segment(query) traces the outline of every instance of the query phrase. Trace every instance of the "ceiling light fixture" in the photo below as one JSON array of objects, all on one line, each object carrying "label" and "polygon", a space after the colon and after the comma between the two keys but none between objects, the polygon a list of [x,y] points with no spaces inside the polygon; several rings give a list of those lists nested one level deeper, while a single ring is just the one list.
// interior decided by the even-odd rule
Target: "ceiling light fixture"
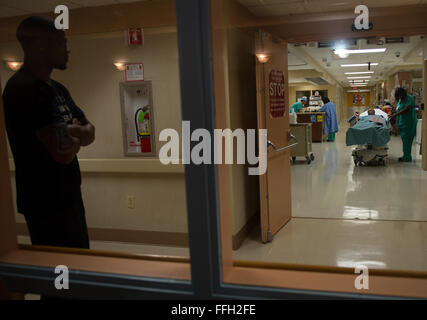
[{"label": "ceiling light fixture", "polygon": [[[365,63],[361,64],[344,64],[340,66],[342,67],[360,67],[369,66],[369,64],[368,63]],[[377,63],[370,63],[371,66],[376,66],[379,64]]]},{"label": "ceiling light fixture", "polygon": [[347,79],[369,79],[373,77],[370,76],[358,76],[354,77],[347,77]]},{"label": "ceiling light fixture", "polygon": [[347,72],[344,74],[349,75],[365,74],[372,74],[375,72],[373,71],[365,71],[363,72]]},{"label": "ceiling light fixture", "polygon": [[354,50],[342,49],[338,49],[334,50],[334,53],[340,56],[343,55],[355,54],[372,53],[381,53],[386,51],[386,48],[380,48],[376,49],[362,49]]}]

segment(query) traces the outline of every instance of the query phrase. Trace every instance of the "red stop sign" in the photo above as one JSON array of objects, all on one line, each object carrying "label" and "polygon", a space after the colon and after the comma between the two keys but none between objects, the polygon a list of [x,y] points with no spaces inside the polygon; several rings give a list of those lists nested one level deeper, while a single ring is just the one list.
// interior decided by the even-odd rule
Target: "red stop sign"
[{"label": "red stop sign", "polygon": [[283,71],[271,70],[269,76],[269,89],[270,111],[270,115],[274,118],[283,117],[285,113],[285,84]]}]

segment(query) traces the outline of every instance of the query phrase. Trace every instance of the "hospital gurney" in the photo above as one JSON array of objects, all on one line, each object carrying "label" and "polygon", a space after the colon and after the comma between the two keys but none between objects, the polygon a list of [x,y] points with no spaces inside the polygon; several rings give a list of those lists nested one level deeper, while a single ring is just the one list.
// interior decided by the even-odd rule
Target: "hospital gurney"
[{"label": "hospital gurney", "polygon": [[388,127],[388,124],[385,118],[380,116],[363,116],[365,117],[360,117],[358,122],[349,128],[346,134],[346,146],[359,145],[352,152],[355,165],[385,165],[385,158],[387,157],[388,149],[387,144],[390,140],[390,131]]},{"label": "hospital gurney", "polygon": [[385,159],[388,155],[388,147],[384,146],[385,147],[372,147],[372,145],[365,145],[363,146],[359,146],[355,148],[352,152],[352,154],[355,166],[385,166],[386,162]]}]

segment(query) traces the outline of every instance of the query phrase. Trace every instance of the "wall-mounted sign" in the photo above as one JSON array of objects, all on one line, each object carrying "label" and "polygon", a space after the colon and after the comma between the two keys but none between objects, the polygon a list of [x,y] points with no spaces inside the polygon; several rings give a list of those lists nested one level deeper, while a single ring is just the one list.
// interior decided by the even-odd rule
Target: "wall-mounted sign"
[{"label": "wall-mounted sign", "polygon": [[369,22],[369,8],[365,5],[358,5],[355,9],[355,14],[358,14],[353,25],[352,26],[352,31],[357,32],[357,31],[361,31],[372,30],[373,28],[373,24]]},{"label": "wall-mounted sign", "polygon": [[270,113],[271,117],[275,118],[279,117],[283,117],[285,113],[285,85],[284,76],[283,72],[275,70],[271,70],[269,74],[269,91]]},{"label": "wall-mounted sign", "polygon": [[141,28],[132,28],[128,29],[127,37],[128,39],[128,45],[142,45],[144,44],[144,40],[143,29]]},{"label": "wall-mounted sign", "polygon": [[125,74],[125,78],[127,82],[142,81],[144,81],[144,64],[142,63],[133,63],[131,64],[126,64]]}]

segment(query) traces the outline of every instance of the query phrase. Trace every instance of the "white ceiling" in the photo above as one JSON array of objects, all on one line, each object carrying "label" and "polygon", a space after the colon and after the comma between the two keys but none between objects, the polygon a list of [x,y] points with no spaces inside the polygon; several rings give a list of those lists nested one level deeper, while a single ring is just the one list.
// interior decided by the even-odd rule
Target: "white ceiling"
[{"label": "white ceiling", "polygon": [[[289,43],[289,70],[314,69],[320,72],[327,72],[343,86],[350,86],[347,77],[356,76],[366,76],[364,75],[345,75],[345,72],[351,72],[368,71],[368,67],[341,67],[341,64],[372,63],[379,63],[379,66],[371,66],[371,70],[375,73],[367,75],[372,77],[369,82],[370,86],[385,78],[385,76],[389,71],[397,66],[405,66],[419,64],[421,69],[422,58],[420,54],[422,54],[421,36],[406,37],[408,43],[386,44],[382,45],[372,44],[367,44],[367,40],[359,39],[357,47],[348,47],[348,49],[362,49],[387,48],[386,52],[382,53],[358,54],[351,54],[348,58],[342,59],[333,53],[333,48],[318,48],[316,43],[314,43],[298,46]],[[314,59],[315,63],[310,63],[310,58]],[[398,52],[400,57],[395,56]]]},{"label": "white ceiling", "polygon": [[346,0],[236,0],[241,4],[249,9],[254,14],[257,16],[278,16],[292,14],[317,13],[347,10],[353,10],[357,5],[364,4],[370,7],[382,7],[399,6],[423,4],[427,4],[427,0]]},{"label": "white ceiling", "polygon": [[85,7],[91,7],[116,4],[143,1],[145,0],[0,0],[0,18],[4,17],[17,16],[29,14],[49,12],[53,12],[57,5],[66,5],[70,9]]}]

